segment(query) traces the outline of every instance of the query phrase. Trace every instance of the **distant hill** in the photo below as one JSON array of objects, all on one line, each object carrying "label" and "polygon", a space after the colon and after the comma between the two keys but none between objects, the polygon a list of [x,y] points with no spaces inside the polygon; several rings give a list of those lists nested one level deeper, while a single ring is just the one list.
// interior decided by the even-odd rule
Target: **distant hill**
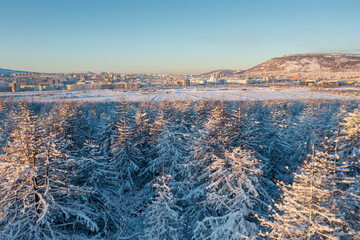
[{"label": "distant hill", "polygon": [[216,70],[209,72],[201,74],[203,76],[210,76],[214,74],[226,75],[230,75],[238,73],[242,73],[244,71],[239,70],[225,69],[220,69]]},{"label": "distant hill", "polygon": [[323,72],[360,72],[360,54],[347,54],[338,53],[334,54],[322,53],[315,53],[311,54],[306,54],[286,55],[274,58],[267,61],[245,71],[244,74],[274,73],[300,73]]},{"label": "distant hill", "polygon": [[13,70],[0,68],[0,74],[6,74],[21,73],[27,73],[31,71],[25,71]]}]

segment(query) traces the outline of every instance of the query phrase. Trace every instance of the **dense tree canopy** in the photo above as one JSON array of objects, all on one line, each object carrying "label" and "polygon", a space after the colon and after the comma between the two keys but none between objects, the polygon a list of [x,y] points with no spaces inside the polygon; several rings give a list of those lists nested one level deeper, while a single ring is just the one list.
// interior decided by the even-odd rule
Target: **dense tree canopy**
[{"label": "dense tree canopy", "polygon": [[0,101],[0,239],[259,239],[356,239],[360,233],[359,160],[360,148],[359,141],[360,117],[357,102],[345,102],[325,100],[313,101],[281,101],[227,102],[223,101],[143,102],[100,103],[68,102],[62,104],[15,102],[6,98]]}]

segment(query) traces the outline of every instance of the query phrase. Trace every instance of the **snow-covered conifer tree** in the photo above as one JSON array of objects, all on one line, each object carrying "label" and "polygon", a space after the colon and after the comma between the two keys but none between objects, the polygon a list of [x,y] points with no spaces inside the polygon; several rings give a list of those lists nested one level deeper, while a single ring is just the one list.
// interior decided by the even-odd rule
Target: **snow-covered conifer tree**
[{"label": "snow-covered conifer tree", "polygon": [[117,132],[116,123],[114,117],[110,114],[106,114],[104,113],[100,115],[99,123],[99,127],[95,137],[95,141],[98,146],[99,152],[103,155],[108,157],[112,157],[112,149],[115,142],[115,137]]},{"label": "snow-covered conifer tree", "polygon": [[97,226],[93,219],[92,210],[83,202],[83,197],[90,193],[91,189],[85,189],[78,186],[72,180],[76,170],[76,161],[62,152],[61,138],[57,138],[59,121],[55,120],[47,121],[40,121],[29,109],[25,103],[21,103],[17,112],[12,113],[13,127],[9,144],[5,151],[6,155],[1,158],[0,167],[0,211],[0,234],[2,238],[18,239],[69,238],[73,236],[83,236],[90,231],[97,231]]},{"label": "snow-covered conifer tree", "polygon": [[8,120],[8,115],[6,109],[6,103],[3,98],[0,97],[0,155],[2,152],[3,148],[5,145],[7,141],[9,134],[9,130],[8,128],[10,124]]},{"label": "snow-covered conifer tree", "polygon": [[173,185],[177,194],[184,194],[186,188],[188,184],[184,182],[187,174],[187,168],[186,168],[188,157],[186,137],[187,130],[185,126],[181,125],[181,121],[171,120],[163,120],[163,116],[157,121],[161,121],[161,131],[156,141],[155,149],[157,152],[157,157],[150,162],[147,171],[151,172],[154,177],[159,176],[165,167],[167,173],[172,176],[173,181]]},{"label": "snow-covered conifer tree", "polygon": [[[297,155],[302,154],[302,160],[308,155],[306,154],[311,154],[313,144],[317,145],[321,145],[321,140],[327,137],[331,137],[331,132],[337,129],[337,124],[330,120],[335,120],[332,118],[333,110],[330,104],[324,104],[322,107],[320,100],[316,105],[312,103],[307,105],[305,109],[292,121],[292,128],[289,136],[294,136],[291,141],[294,146],[296,147]],[[312,133],[316,125],[316,137],[314,140]],[[312,142],[315,141],[315,143]]]},{"label": "snow-covered conifer tree", "polygon": [[172,190],[169,185],[170,175],[163,175],[158,178],[158,183],[154,184],[154,186],[156,189],[157,195],[150,204],[147,208],[145,212],[145,219],[146,227],[144,231],[144,239],[149,240],[161,240],[165,239],[170,240],[178,240],[182,239],[181,231],[182,225],[180,215],[180,211],[179,207],[175,203],[175,199],[171,191]]},{"label": "snow-covered conifer tree", "polygon": [[135,185],[135,175],[139,172],[140,166],[143,161],[143,155],[137,147],[135,140],[134,130],[129,124],[128,118],[124,115],[121,119],[117,124],[117,132],[116,141],[113,146],[113,156],[111,160],[114,168],[121,176],[120,178],[123,182],[123,187],[127,189],[132,189]]},{"label": "snow-covered conifer tree", "polygon": [[99,122],[99,117],[97,113],[95,108],[91,108],[87,111],[83,111],[83,114],[86,114],[86,118],[84,122],[87,124],[88,128],[88,137],[86,142],[92,141],[94,138],[99,127],[100,121]]},{"label": "snow-covered conifer tree", "polygon": [[193,239],[253,239],[259,229],[256,223],[255,213],[259,213],[259,209],[263,207],[266,194],[261,185],[261,177],[262,171],[256,158],[253,152],[239,147],[230,152],[226,152],[224,158],[216,157],[212,163],[206,168],[211,174],[207,187],[207,195],[204,201],[212,210],[210,215],[199,221],[195,230]]},{"label": "snow-covered conifer tree", "polygon": [[6,103],[2,97],[0,97],[0,113],[1,115],[4,111],[6,107]]},{"label": "snow-covered conifer tree", "polygon": [[148,161],[146,159],[151,157],[150,154],[152,146],[151,145],[152,141],[151,136],[152,135],[151,130],[151,120],[147,109],[141,106],[137,109],[137,110],[135,114],[134,125],[134,137],[136,142],[136,146],[137,146],[143,155],[144,157],[143,167],[146,167]]},{"label": "snow-covered conifer tree", "polygon": [[262,234],[271,239],[354,239],[360,235],[354,231],[346,220],[346,215],[345,208],[340,206],[339,202],[346,202],[349,195],[345,194],[341,187],[349,181],[338,174],[346,171],[347,165],[338,160],[334,155],[329,154],[325,147],[325,151],[315,151],[311,159],[305,162],[300,172],[294,173],[294,181],[292,185],[280,184],[283,193],[279,202],[275,204],[275,208],[271,217],[274,220],[262,220],[263,225],[269,228],[269,231]]},{"label": "snow-covered conifer tree", "polygon": [[109,157],[105,156],[99,151],[99,147],[91,142],[86,142],[82,150],[83,154],[81,159],[78,159],[79,165],[77,172],[77,183],[86,188],[92,190],[92,194],[89,194],[87,203],[95,212],[97,217],[96,220],[99,230],[97,237],[106,238],[126,237],[133,236],[132,228],[130,227],[132,223],[129,212],[131,211],[131,207],[122,191],[122,184],[124,183],[121,179],[122,175],[115,168]]},{"label": "snow-covered conifer tree", "polygon": [[[356,109],[352,112],[348,113],[348,114],[344,119],[343,123],[341,123],[341,130],[339,138],[339,154],[343,157],[349,157],[353,158],[353,161],[358,162],[359,167],[360,167],[359,163],[360,159],[360,110]],[[360,168],[359,170],[358,174],[359,172],[360,174]]]},{"label": "snow-covered conifer tree", "polygon": [[75,152],[78,151],[82,148],[84,143],[91,138],[88,124],[85,117],[83,113],[79,108],[79,107],[72,103],[65,103],[58,106],[57,108],[59,119],[62,123],[62,129],[67,137],[73,144],[67,146],[67,150]]},{"label": "snow-covered conifer tree", "polygon": [[188,193],[185,198],[186,198],[188,203],[185,211],[184,218],[185,218],[189,228],[188,232],[191,232],[195,226],[196,222],[207,216],[210,210],[207,204],[202,201],[206,198],[206,187],[209,180],[210,174],[207,168],[212,162],[215,156],[222,156],[224,153],[228,142],[230,138],[226,133],[230,133],[225,129],[228,127],[227,122],[227,115],[225,111],[224,103],[217,103],[216,107],[212,110],[210,118],[205,122],[203,128],[199,130],[195,139],[191,143],[189,160],[188,161],[189,165],[187,170],[190,184]]},{"label": "snow-covered conifer tree", "polygon": [[344,160],[349,166],[349,171],[345,173],[349,178],[353,179],[349,187],[346,192],[351,199],[342,205],[351,210],[347,215],[347,221],[351,224],[353,228],[360,232],[360,143],[359,145],[360,137],[360,113],[359,109],[355,109],[353,112],[349,112],[340,125],[341,129],[339,135],[340,135],[336,141],[338,145],[340,158]]},{"label": "snow-covered conifer tree", "polygon": [[204,100],[200,100],[196,102],[193,107],[194,109],[194,116],[195,118],[194,123],[195,123],[194,127],[197,128],[201,127],[208,119],[210,111],[209,102]]},{"label": "snow-covered conifer tree", "polygon": [[253,129],[253,124],[250,123],[246,112],[246,109],[244,109],[244,103],[239,101],[237,109],[233,110],[228,123],[229,127],[230,140],[230,144],[232,148],[235,148],[239,146],[244,146],[248,147],[252,146],[251,139],[254,130]]},{"label": "snow-covered conifer tree", "polygon": [[[139,147],[136,137],[136,131],[131,123],[131,120],[127,114],[126,106],[124,105],[119,108],[121,118],[117,123],[117,132],[115,137],[115,141],[112,147],[112,155],[110,162],[111,169],[117,173],[118,177],[118,207],[117,211],[120,215],[121,219],[118,220],[121,224],[119,227],[118,237],[123,238],[136,235],[138,233],[139,223],[139,216],[146,203],[143,191],[139,191],[143,186],[145,179],[140,176],[144,160],[144,156],[138,147]],[[132,223],[137,220],[137,225]]]},{"label": "snow-covered conifer tree", "polygon": [[297,168],[299,156],[297,154],[295,145],[292,144],[292,136],[287,133],[290,117],[289,113],[283,108],[283,104],[279,103],[273,103],[278,105],[272,106],[270,107],[272,108],[267,119],[262,124],[260,147],[261,146],[260,154],[267,159],[264,165],[264,175],[270,180],[278,180],[290,182],[292,171]]},{"label": "snow-covered conifer tree", "polygon": [[199,135],[194,143],[194,147],[192,151],[192,155],[191,157],[194,165],[205,167],[209,165],[214,154],[215,155],[220,155],[224,153],[230,139],[227,122],[228,118],[225,108],[224,103],[222,102],[216,105],[216,107],[212,110],[211,115],[207,122],[205,122],[203,127],[200,131],[198,135]]}]

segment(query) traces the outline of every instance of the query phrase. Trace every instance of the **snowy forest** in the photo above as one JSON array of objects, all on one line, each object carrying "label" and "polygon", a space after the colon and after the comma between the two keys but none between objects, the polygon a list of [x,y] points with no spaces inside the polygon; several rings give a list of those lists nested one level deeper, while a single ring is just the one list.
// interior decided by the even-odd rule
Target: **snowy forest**
[{"label": "snowy forest", "polygon": [[360,239],[360,116],[359,101],[324,100],[218,101],[107,102],[103,103],[77,102],[41,103],[0,99],[0,239],[151,239],[166,240],[189,239],[197,240],[258,239]]}]

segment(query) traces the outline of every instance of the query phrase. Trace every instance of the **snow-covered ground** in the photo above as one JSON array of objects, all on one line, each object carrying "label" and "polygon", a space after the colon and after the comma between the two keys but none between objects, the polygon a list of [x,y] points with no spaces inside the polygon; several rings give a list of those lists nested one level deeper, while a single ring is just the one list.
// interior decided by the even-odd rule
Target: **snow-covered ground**
[{"label": "snow-covered ground", "polygon": [[278,99],[282,100],[289,99],[330,99],[349,100],[355,98],[348,96],[338,96],[325,93],[313,92],[308,88],[301,88],[297,87],[291,88],[277,88],[273,87],[263,88],[259,87],[255,88],[199,88],[191,87],[193,88],[181,89],[168,89],[155,91],[150,93],[140,90],[135,92],[120,90],[102,90],[80,91],[57,91],[35,92],[0,93],[0,97],[11,98],[14,100],[19,100],[26,99],[30,101],[41,102],[68,101],[79,101],[102,102],[111,101],[115,102],[120,101],[157,101],[155,102],[166,100],[174,101],[179,100],[267,100]]}]

